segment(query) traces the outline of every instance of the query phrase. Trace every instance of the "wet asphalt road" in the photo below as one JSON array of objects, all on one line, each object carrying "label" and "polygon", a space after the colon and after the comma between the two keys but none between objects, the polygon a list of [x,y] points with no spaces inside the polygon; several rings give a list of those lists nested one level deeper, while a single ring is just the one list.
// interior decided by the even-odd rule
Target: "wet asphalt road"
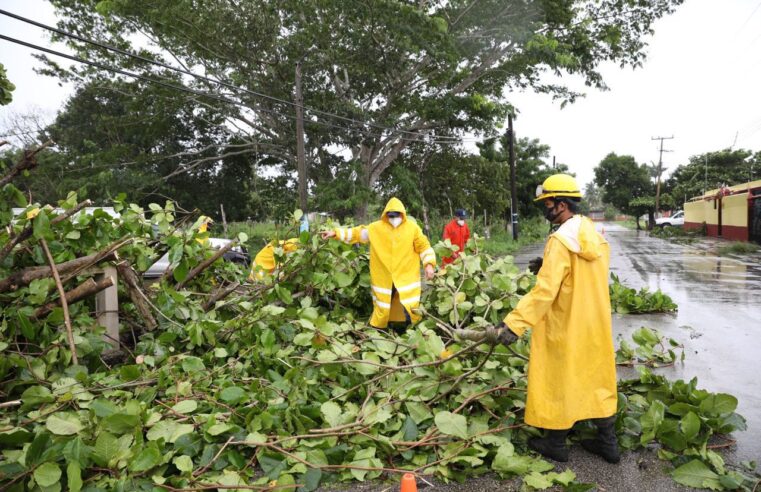
[{"label": "wet asphalt road", "polygon": [[[702,239],[690,244],[681,244],[653,237],[644,232],[631,231],[617,225],[605,223],[597,225],[611,244],[611,269],[626,286],[660,288],[680,306],[677,314],[641,315],[613,315],[614,337],[630,339],[630,333],[642,326],[658,329],[663,334],[685,344],[686,361],[657,371],[671,379],[690,379],[697,376],[701,389],[732,394],[739,399],[738,411],[747,419],[748,431],[734,434],[737,444],[723,453],[727,461],[736,463],[745,460],[761,461],[761,296],[761,254],[734,256],[718,256],[718,246],[727,243],[717,239]],[[654,450],[625,453],[619,465],[610,465],[574,445],[569,463],[556,466],[558,472],[570,468],[576,473],[578,481],[598,484],[602,491],[682,491],[691,489],[677,485],[668,474],[670,465],[657,459]],[[465,484],[417,484],[420,490],[456,492],[505,491],[520,490],[520,480],[501,481],[492,476],[468,480]],[[398,484],[373,483],[338,489],[360,492],[390,492],[399,490]],[[532,257],[541,256],[543,245],[535,245],[516,254],[516,263],[524,267]],[[637,377],[633,370],[618,368],[619,378]]]}]

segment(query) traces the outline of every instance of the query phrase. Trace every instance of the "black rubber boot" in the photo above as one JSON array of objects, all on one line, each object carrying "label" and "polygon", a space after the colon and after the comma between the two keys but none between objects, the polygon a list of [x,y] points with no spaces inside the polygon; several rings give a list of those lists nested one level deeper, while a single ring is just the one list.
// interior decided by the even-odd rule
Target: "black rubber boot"
[{"label": "black rubber boot", "polygon": [[560,462],[568,462],[569,450],[565,441],[570,429],[565,430],[547,430],[546,437],[530,439],[528,443],[529,448],[552,460]]},{"label": "black rubber boot", "polygon": [[592,419],[592,421],[598,429],[598,434],[597,438],[590,440],[582,440],[581,445],[588,451],[602,457],[609,463],[615,464],[620,462],[620,455],[615,432],[616,415],[611,417],[602,419]]}]

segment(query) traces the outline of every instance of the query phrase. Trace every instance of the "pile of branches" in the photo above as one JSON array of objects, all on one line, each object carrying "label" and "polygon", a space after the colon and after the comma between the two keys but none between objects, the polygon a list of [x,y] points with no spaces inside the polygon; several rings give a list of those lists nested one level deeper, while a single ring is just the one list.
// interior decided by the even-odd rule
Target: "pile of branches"
[{"label": "pile of branches", "polygon": [[[507,348],[457,340],[456,329],[479,330],[499,321],[533,285],[533,277],[519,270],[509,257],[497,259],[478,253],[466,254],[427,286],[424,298],[425,320],[410,328],[379,330],[368,327],[370,281],[366,251],[301,233],[299,249],[289,254],[276,247],[279,268],[265,279],[252,284],[244,267],[224,261],[210,248],[199,218],[177,219],[173,204],[152,204],[148,210],[117,200],[114,205],[118,218],[102,212],[76,214],[85,205],[72,194],[55,208],[31,203],[8,182],[2,190],[0,249],[6,251],[0,264],[2,315],[0,323],[0,488],[7,490],[228,490],[315,489],[328,483],[395,478],[407,471],[423,479],[459,480],[486,473],[521,478],[529,486],[540,489],[558,485],[584,490],[572,470],[555,470],[554,465],[528,452],[525,443],[539,432],[523,424],[529,344],[523,340]],[[734,397],[697,390],[696,381],[672,383],[642,367],[639,379],[621,383],[618,429],[625,450],[660,443],[661,457],[673,462],[675,480],[699,486],[749,488],[754,484],[750,474],[728,467],[707,442],[713,436],[744,428]],[[92,291],[81,297],[69,294],[97,281],[90,267],[118,267],[122,329],[134,343],[120,342],[121,363],[110,364],[103,355],[113,348],[93,318]],[[141,274],[167,251],[171,265],[159,281],[147,286]],[[15,218],[5,204],[13,202],[25,211]],[[575,429],[580,437],[590,430],[582,423]]]}]

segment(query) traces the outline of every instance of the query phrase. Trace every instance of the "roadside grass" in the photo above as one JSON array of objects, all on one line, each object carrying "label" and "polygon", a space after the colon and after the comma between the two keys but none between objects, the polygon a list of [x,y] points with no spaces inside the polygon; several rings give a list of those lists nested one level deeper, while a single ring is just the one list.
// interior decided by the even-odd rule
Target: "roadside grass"
[{"label": "roadside grass", "polygon": [[636,221],[633,219],[628,219],[626,220],[613,222],[616,224],[631,230],[636,230]]},{"label": "roadside grass", "polygon": [[734,254],[746,254],[758,252],[761,248],[757,245],[752,243],[746,242],[737,241],[719,247],[718,252],[719,256],[724,256]]},{"label": "roadside grass", "polygon": [[546,239],[549,229],[548,223],[542,218],[537,217],[525,220],[519,224],[519,236],[517,241],[513,240],[512,234],[500,227],[499,229],[493,228],[491,236],[487,239],[484,239],[481,247],[484,252],[492,256],[503,256],[513,254],[520,249],[525,246],[542,242]]}]

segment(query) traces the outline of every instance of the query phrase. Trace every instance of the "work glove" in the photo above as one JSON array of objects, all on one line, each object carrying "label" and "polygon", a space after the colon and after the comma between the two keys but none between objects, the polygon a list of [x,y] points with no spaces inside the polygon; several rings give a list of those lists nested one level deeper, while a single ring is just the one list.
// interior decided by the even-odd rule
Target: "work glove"
[{"label": "work glove", "polygon": [[537,275],[543,264],[543,258],[541,257],[537,257],[529,261],[528,267],[529,271],[535,275]]},{"label": "work glove", "polygon": [[488,327],[486,330],[486,341],[492,345],[501,344],[507,346],[518,340],[519,337],[509,329],[507,325],[503,322],[498,327]]}]

